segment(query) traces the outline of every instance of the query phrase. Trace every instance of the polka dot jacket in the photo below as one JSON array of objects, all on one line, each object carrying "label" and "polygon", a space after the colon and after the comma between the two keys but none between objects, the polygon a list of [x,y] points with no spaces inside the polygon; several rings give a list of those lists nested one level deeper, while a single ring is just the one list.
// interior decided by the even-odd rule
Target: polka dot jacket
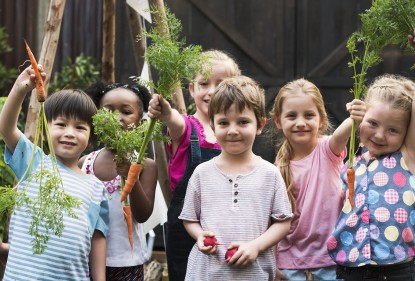
[{"label": "polka dot jacket", "polygon": [[341,176],[344,190],[347,192],[345,201],[334,230],[327,242],[327,247],[330,255],[335,262],[344,266],[355,267],[371,264],[384,265],[397,263],[415,255],[414,233],[415,229],[415,177],[408,169],[400,151],[374,159],[366,163],[363,157],[357,156],[354,163],[355,175],[355,190],[354,199],[355,205],[352,211],[348,197],[346,172],[347,164],[343,167]]}]

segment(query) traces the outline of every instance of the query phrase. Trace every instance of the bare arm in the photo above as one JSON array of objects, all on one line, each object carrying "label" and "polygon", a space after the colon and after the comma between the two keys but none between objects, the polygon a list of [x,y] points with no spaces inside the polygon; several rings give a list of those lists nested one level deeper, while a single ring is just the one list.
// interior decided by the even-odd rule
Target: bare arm
[{"label": "bare arm", "polygon": [[6,258],[8,255],[9,248],[9,244],[7,243],[5,243],[0,240],[0,258]]},{"label": "bare arm", "polygon": [[92,238],[91,244],[90,261],[90,265],[91,275],[94,281],[106,281],[106,275],[105,273],[106,269],[106,239],[100,231],[95,231]]},{"label": "bare arm", "polygon": [[[11,90],[0,114],[0,133],[3,138],[5,143],[9,150],[13,153],[16,145],[20,137],[21,133],[17,126],[17,124],[21,106],[25,98],[26,94],[35,88],[35,77],[34,72],[31,66],[25,69],[18,77],[15,82]],[[43,79],[47,76],[40,65],[41,74]]]},{"label": "bare arm", "polygon": [[161,96],[155,93],[149,103],[148,114],[149,118],[156,118],[160,120],[169,130],[170,135],[172,143],[172,152],[174,155],[180,143],[181,138],[185,131],[185,122],[183,118],[178,111],[172,108],[169,103]]},{"label": "bare arm", "polygon": [[340,125],[334,132],[329,142],[330,150],[336,155],[340,155],[346,146],[350,136],[352,126],[352,122],[354,119],[356,128],[358,127],[363,119],[364,115],[366,112],[366,106],[364,102],[355,98],[352,102],[346,104],[346,110],[350,113],[350,117],[343,121]]}]

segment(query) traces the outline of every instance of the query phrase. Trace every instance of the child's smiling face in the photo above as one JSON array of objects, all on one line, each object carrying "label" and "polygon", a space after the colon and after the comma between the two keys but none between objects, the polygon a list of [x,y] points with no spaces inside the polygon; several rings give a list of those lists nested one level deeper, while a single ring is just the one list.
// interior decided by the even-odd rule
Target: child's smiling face
[{"label": "child's smiling face", "polygon": [[393,108],[386,102],[379,100],[374,100],[368,108],[364,118],[360,126],[360,140],[368,150],[370,157],[376,157],[392,153],[400,149],[404,141],[406,134],[409,120],[408,113],[403,111],[402,109],[397,109]]}]

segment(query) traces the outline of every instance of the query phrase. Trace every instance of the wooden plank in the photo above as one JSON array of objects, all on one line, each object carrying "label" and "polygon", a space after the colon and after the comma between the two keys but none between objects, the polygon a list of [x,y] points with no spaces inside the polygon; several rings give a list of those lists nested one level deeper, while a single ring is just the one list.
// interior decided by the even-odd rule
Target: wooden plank
[{"label": "wooden plank", "polygon": [[115,83],[115,75],[114,71],[115,67],[115,8],[115,0],[104,0],[103,10],[102,49],[102,60],[101,58],[102,66],[101,70],[102,78],[103,83]]},{"label": "wooden plank", "polygon": [[214,11],[207,6],[203,0],[189,0],[192,4],[212,22],[218,28],[223,32],[240,48],[264,70],[267,74],[272,75],[277,75],[278,73],[277,69],[270,63],[268,58],[264,57],[260,51],[249,41],[237,31],[234,27],[224,20],[218,17]]},{"label": "wooden plank", "polygon": [[312,77],[321,77],[325,76],[325,75],[342,61],[349,53],[347,47],[346,49],[346,44],[348,40],[348,38],[341,43],[318,65],[307,74],[307,76]]}]

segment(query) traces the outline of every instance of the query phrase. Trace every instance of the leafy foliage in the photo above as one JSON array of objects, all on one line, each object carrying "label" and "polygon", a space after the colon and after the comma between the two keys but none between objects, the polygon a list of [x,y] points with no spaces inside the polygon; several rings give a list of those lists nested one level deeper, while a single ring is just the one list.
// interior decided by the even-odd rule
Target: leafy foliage
[{"label": "leafy foliage", "polygon": [[[6,83],[10,83],[14,81],[14,80],[17,76],[17,72],[16,69],[12,69],[6,68],[0,61],[0,90],[4,87]],[[12,51],[12,48],[8,45],[7,41],[8,35],[6,32],[4,27],[0,27],[0,54],[7,53]]]},{"label": "leafy foliage", "polygon": [[197,73],[205,74],[210,69],[204,66],[207,62],[207,56],[202,54],[202,48],[198,45],[192,45],[186,46],[186,39],[178,39],[182,29],[181,23],[167,8],[165,17],[160,11],[153,7],[151,12],[154,16],[154,26],[147,32],[145,30],[141,36],[151,40],[150,46],[146,49],[145,58],[149,63],[153,67],[158,71],[159,77],[157,83],[143,80],[139,77],[132,77],[140,83],[150,87],[167,99],[171,99],[174,87],[180,86],[181,79],[187,79],[192,80]]},{"label": "leafy foliage", "polygon": [[[128,130],[124,130],[119,120],[117,111],[112,112],[105,108],[98,110],[97,114],[93,117],[94,132],[98,137],[99,142],[104,144],[106,148],[116,153],[116,161],[121,162],[128,158],[130,162],[135,162],[136,153],[135,152],[140,150],[143,144],[144,136],[148,129],[149,123],[147,120],[143,120],[139,126],[130,125]],[[152,133],[150,139],[156,141],[168,141],[168,138],[161,133],[162,124],[157,121],[156,128]]]},{"label": "leafy foliage", "polygon": [[85,56],[81,53],[73,62],[71,58],[68,58],[68,63],[62,67],[61,71],[55,74],[53,80],[49,86],[49,92],[56,92],[63,89],[68,88],[77,88],[82,89],[95,82],[99,79],[99,67],[92,57]]}]

